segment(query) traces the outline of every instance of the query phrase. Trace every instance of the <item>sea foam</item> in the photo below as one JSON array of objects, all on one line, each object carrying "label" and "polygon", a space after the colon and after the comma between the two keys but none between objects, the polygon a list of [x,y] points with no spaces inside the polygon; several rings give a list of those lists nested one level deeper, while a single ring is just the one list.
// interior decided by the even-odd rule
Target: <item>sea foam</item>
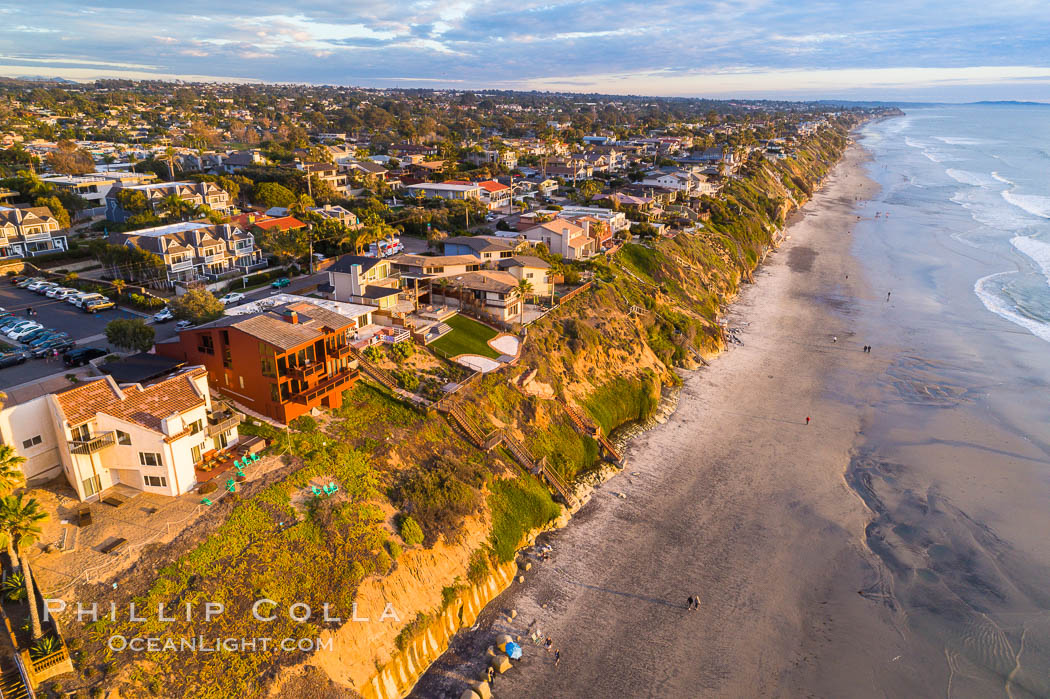
[{"label": "sea foam", "polygon": [[980,187],[991,187],[995,185],[994,173],[990,176],[971,171],[948,168],[945,172],[949,177],[962,184]]},{"label": "sea foam", "polygon": [[1050,285],[1050,243],[1045,242],[1034,237],[1024,236],[1016,236],[1009,241],[1015,248],[1034,261],[1040,268],[1047,280],[1048,285]]},{"label": "sea foam", "polygon": [[1024,328],[1043,340],[1050,342],[1050,325],[1035,320],[1020,314],[1011,304],[1004,300],[993,289],[996,280],[1002,276],[1017,274],[1016,272],[1000,272],[981,278],[975,284],[974,289],[975,293],[988,310],[1011,322]]},{"label": "sea foam", "polygon": [[1006,201],[1023,210],[1035,216],[1043,218],[1050,218],[1050,197],[1038,195],[1017,194],[1011,191],[1003,191],[1002,196]]}]

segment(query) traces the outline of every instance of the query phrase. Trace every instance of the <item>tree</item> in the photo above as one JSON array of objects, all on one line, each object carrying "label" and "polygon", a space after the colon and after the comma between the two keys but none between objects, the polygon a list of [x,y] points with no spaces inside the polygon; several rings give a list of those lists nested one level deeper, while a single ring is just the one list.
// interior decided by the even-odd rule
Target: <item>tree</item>
[{"label": "tree", "polygon": [[198,213],[198,207],[191,202],[180,198],[177,194],[173,193],[163,198],[159,203],[158,207],[167,213],[167,218],[175,219],[182,221],[192,217]]},{"label": "tree", "polygon": [[522,279],[517,282],[516,288],[519,294],[521,301],[521,308],[519,316],[519,323],[523,323],[523,317],[525,305],[525,301],[528,295],[532,294],[533,288],[532,283],[527,279]]},{"label": "tree", "polygon": [[122,349],[146,352],[153,346],[155,338],[155,332],[154,328],[146,324],[142,318],[121,318],[111,321],[105,328],[106,339],[111,344]]},{"label": "tree", "polygon": [[296,201],[296,196],[291,190],[276,182],[264,182],[257,185],[253,188],[252,197],[254,203],[267,208],[278,207],[291,207]]},{"label": "tree", "polygon": [[224,305],[208,290],[201,288],[194,288],[173,300],[169,305],[173,316],[181,320],[188,320],[196,324],[213,321],[223,316],[224,312]]},{"label": "tree", "polygon": [[15,495],[7,495],[0,502],[0,529],[3,539],[14,562],[14,573],[20,565],[24,576],[30,613],[33,640],[42,636],[42,631],[34,586],[28,558],[20,556],[21,550],[34,544],[40,537],[42,523],[49,517],[35,499],[23,500],[23,493]]},{"label": "tree", "polygon": [[71,223],[70,215],[57,196],[49,196],[45,197],[38,197],[34,202],[34,206],[39,207],[46,207],[55,217],[58,221],[61,228],[66,229],[70,227]]},{"label": "tree", "polygon": [[0,495],[6,495],[23,485],[25,480],[21,465],[26,459],[16,453],[10,445],[0,445]]},{"label": "tree", "polygon": [[92,156],[84,150],[77,147],[73,141],[63,140],[58,142],[57,149],[47,156],[48,165],[56,173],[71,175],[81,175],[95,172],[95,165]]}]

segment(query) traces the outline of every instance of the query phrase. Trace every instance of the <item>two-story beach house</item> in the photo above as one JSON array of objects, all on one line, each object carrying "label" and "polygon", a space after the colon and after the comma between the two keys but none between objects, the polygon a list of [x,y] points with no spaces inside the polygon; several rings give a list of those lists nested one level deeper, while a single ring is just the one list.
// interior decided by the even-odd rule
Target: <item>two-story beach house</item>
[{"label": "two-story beach house", "polygon": [[60,223],[48,207],[33,207],[19,208],[0,205],[0,258],[13,257],[25,257],[59,251],[67,249],[67,237],[61,233]]},{"label": "two-story beach house", "polygon": [[210,281],[241,275],[267,266],[251,232],[235,225],[196,221],[172,224],[125,233],[111,232],[108,239],[111,244],[134,246],[153,253],[163,258],[168,284],[201,280]]},{"label": "two-story beach house", "polygon": [[144,195],[147,208],[155,213],[160,213],[160,203],[167,197],[174,194],[184,201],[196,206],[205,206],[220,213],[227,213],[233,207],[228,193],[213,182],[186,182],[155,183],[129,186],[113,186],[106,195],[106,220],[123,223],[134,214],[123,207],[118,198],[119,192],[128,190],[140,192]]}]

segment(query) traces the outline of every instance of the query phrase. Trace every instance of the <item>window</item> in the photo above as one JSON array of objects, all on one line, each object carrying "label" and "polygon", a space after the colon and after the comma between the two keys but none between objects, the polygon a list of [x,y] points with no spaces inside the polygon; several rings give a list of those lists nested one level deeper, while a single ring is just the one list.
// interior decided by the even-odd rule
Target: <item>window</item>
[{"label": "window", "polygon": [[191,434],[195,434],[201,431],[203,427],[202,425],[202,421],[203,420],[199,419],[188,425],[190,430]]},{"label": "window", "polygon": [[268,377],[275,378],[276,375],[273,358],[271,357],[260,357],[260,370],[262,375]]},{"label": "window", "polygon": [[270,384],[270,397],[272,402],[279,402],[280,400],[278,385],[276,384]]},{"label": "window", "polygon": [[227,330],[224,330],[220,331],[221,341],[222,339],[223,344],[229,344],[229,334]]},{"label": "window", "polygon": [[96,494],[101,491],[100,479],[97,475],[85,479],[82,481],[82,485],[84,492],[84,497],[86,498]]},{"label": "window", "polygon": [[23,448],[27,449],[39,444],[43,441],[41,435],[37,435],[29,439],[27,439],[22,442]]},{"label": "window", "polygon": [[223,366],[226,368],[232,368],[232,354],[231,350],[228,346],[223,348]]},{"label": "window", "polygon": [[142,478],[144,478],[144,482],[146,486],[155,487],[166,487],[166,478],[161,476],[153,476],[147,475]]},{"label": "window", "polygon": [[200,462],[202,453],[202,445],[194,445],[191,449],[191,457],[193,462],[196,463]]},{"label": "window", "polygon": [[240,388],[243,389],[245,388],[244,377],[242,376],[238,376]]},{"label": "window", "polygon": [[212,336],[209,334],[202,334],[198,336],[198,352],[213,355],[214,353],[214,345]]},{"label": "window", "polygon": [[90,430],[88,425],[86,423],[71,429],[71,439],[74,441],[86,441],[90,440]]},{"label": "window", "polygon": [[130,434],[116,429],[116,436],[118,445],[131,445],[131,438]]},{"label": "window", "polygon": [[144,466],[162,466],[161,456],[159,453],[145,452],[139,452],[140,464]]}]

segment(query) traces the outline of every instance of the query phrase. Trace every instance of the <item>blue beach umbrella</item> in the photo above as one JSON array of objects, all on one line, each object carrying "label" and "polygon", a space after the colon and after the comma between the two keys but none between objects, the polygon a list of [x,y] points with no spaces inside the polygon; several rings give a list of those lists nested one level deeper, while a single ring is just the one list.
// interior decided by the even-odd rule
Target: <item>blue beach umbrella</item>
[{"label": "blue beach umbrella", "polygon": [[522,649],[516,642],[508,642],[505,647],[505,651],[508,657],[513,660],[519,660],[522,656]]}]

